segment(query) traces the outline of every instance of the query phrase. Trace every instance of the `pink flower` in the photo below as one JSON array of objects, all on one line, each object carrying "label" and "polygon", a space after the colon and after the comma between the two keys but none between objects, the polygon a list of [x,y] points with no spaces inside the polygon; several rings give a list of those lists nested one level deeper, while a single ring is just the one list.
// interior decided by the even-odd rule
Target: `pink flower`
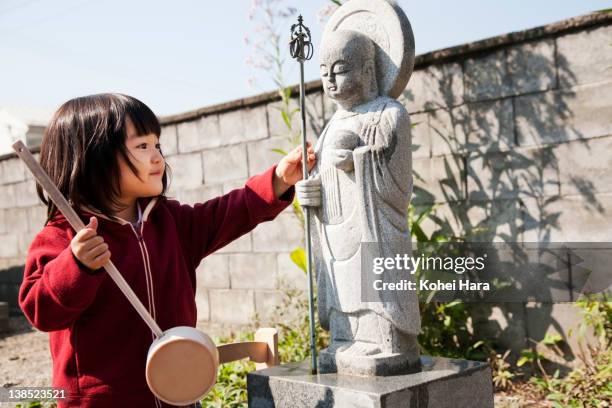
[{"label": "pink flower", "polygon": [[278,16],[282,18],[288,18],[296,14],[297,13],[297,9],[293,7],[288,7],[288,8],[284,10],[280,10],[278,13]]},{"label": "pink flower", "polygon": [[[285,39],[288,29],[293,22],[286,21],[297,12],[297,8],[286,5],[286,0],[252,0],[249,11],[248,17],[251,22],[250,27],[251,32],[243,37],[244,44],[249,47],[250,55],[244,62],[255,69],[263,71],[268,75],[282,82],[283,74],[283,66],[288,49]],[[253,84],[254,80],[250,79],[248,83]]]},{"label": "pink flower", "polygon": [[257,86],[257,78],[255,77],[249,77],[247,80],[248,85],[253,88]]}]

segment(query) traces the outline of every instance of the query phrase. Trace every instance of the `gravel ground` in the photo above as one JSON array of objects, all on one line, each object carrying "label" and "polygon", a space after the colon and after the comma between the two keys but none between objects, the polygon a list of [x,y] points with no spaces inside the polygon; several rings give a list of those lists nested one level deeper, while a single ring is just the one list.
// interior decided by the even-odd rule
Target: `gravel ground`
[{"label": "gravel ground", "polygon": [[[0,333],[0,386],[5,387],[24,387],[51,386],[52,364],[49,349],[48,334],[34,329],[22,315],[21,317],[10,317],[10,332]],[[208,324],[197,327],[213,336],[218,335],[227,335],[234,330],[230,328]]]},{"label": "gravel ground", "polygon": [[18,386],[22,387],[45,386],[51,386],[52,366],[48,343],[48,334],[32,328],[24,317],[10,318],[10,332],[0,334],[0,384],[4,387]]}]

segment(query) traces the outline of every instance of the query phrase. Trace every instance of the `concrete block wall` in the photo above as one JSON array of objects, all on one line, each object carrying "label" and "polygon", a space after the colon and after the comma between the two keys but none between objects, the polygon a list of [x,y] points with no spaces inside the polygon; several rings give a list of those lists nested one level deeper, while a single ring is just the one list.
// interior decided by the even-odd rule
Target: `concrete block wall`
[{"label": "concrete block wall", "polygon": [[[571,241],[609,240],[612,236],[610,166],[612,159],[606,148],[612,141],[612,93],[612,27],[607,19],[598,25],[578,28],[570,23],[572,30],[561,30],[538,38],[523,35],[524,41],[477,51],[468,55],[453,55],[440,64],[433,64],[415,72],[402,98],[413,120],[414,170],[416,174],[414,203],[424,207],[437,202],[441,220],[446,220],[446,227],[458,234],[487,239],[524,241],[565,239]],[[586,215],[569,209],[584,206]],[[441,226],[430,223],[426,228],[430,232]],[[562,218],[570,222],[558,222]]]},{"label": "concrete block wall", "polygon": [[22,265],[29,245],[36,233],[43,227],[46,220],[46,209],[39,200],[35,189],[35,185],[31,176],[24,165],[17,158],[6,158],[0,162],[0,266],[0,270],[8,269],[12,266]]},{"label": "concrete block wall", "polygon": [[[481,240],[532,241],[610,241],[612,237],[612,120],[612,15],[595,14],[418,56],[413,76],[401,99],[410,113],[413,126],[415,189],[413,202],[419,210],[437,204],[432,217],[423,226],[428,234],[437,230]],[[274,92],[163,118],[161,144],[173,173],[169,195],[187,203],[201,202],[242,186],[248,177],[263,171],[281,158],[273,149],[290,149],[289,137],[300,126],[296,114],[289,132],[278,111],[280,102]],[[281,300],[283,287],[306,290],[306,276],[290,261],[289,252],[302,244],[302,231],[290,208],[272,222],[265,223],[203,261],[198,270],[198,319],[202,322],[238,325],[250,323],[255,314],[266,320]],[[15,156],[0,159],[0,269],[22,265],[29,241],[44,222],[44,210],[38,203],[31,180]],[[541,312],[531,307],[504,314],[509,339],[541,335],[555,325],[541,326]],[[335,109],[321,92],[319,81],[307,84],[308,133],[313,141]]]}]

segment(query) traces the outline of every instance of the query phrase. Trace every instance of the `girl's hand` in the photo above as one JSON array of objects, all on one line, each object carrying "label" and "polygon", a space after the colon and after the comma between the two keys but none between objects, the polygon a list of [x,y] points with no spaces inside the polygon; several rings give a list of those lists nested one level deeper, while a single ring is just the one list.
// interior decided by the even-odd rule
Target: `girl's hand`
[{"label": "girl's hand", "polygon": [[[274,189],[276,197],[280,196],[298,181],[303,179],[302,164],[302,146],[300,145],[287,154],[279,163],[277,166],[274,181]],[[316,160],[315,154],[310,142],[308,142],[307,147],[308,161],[307,165],[309,171],[314,167]]]},{"label": "girl's hand", "polygon": [[110,260],[111,254],[108,248],[102,237],[97,235],[98,222],[96,217],[91,217],[88,225],[77,233],[71,242],[71,249],[74,255],[83,265],[92,270],[96,270],[100,268]]}]

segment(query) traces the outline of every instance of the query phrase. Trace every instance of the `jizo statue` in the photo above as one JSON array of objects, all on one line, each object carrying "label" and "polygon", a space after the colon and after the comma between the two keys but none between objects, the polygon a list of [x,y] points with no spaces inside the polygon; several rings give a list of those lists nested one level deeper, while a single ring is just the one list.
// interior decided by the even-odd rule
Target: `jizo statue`
[{"label": "jizo statue", "polygon": [[319,372],[335,372],[366,376],[406,373],[418,366],[419,352],[416,338],[421,328],[416,291],[383,291],[378,302],[363,301],[361,294],[362,251],[366,242],[372,256],[393,257],[398,249],[409,254],[411,238],[407,220],[408,207],[412,190],[412,177],[410,121],[407,111],[396,99],[405,88],[414,65],[414,42],[409,22],[399,7],[384,0],[351,0],[338,9],[327,24],[319,51],[320,72],[325,94],[336,104],[337,110],[316,143],[317,164],[309,179],[298,183],[297,192],[300,203],[313,209],[312,234],[312,247],[318,287],[318,308],[320,323],[331,335],[329,347],[321,351],[319,357]]}]

